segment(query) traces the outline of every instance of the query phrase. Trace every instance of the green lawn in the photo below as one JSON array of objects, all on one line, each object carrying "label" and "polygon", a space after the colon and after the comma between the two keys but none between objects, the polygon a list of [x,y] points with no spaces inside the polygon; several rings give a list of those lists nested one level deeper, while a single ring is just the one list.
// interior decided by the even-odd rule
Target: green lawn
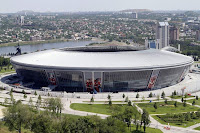
[{"label": "green lawn", "polygon": [[11,67],[12,67],[11,65],[8,69],[8,67],[4,67],[0,70],[0,74],[1,73],[14,72],[15,72],[15,71],[14,67],[12,70]]},{"label": "green lawn", "polygon": [[[124,110],[127,105],[119,104],[114,104],[111,106],[107,104],[85,104],[77,103],[73,103],[70,105],[70,109],[71,108],[75,110],[90,112],[102,114],[111,115],[114,113],[119,112],[124,111]],[[137,111],[135,107],[134,109]]]},{"label": "green lawn", "polygon": [[193,128],[196,130],[200,130],[200,127],[196,127],[198,128]]},{"label": "green lawn", "polygon": [[[110,101],[94,101],[94,103],[108,103]],[[112,101],[113,103],[120,102],[118,103],[122,102],[126,102],[124,101]],[[82,102],[90,103],[90,101],[84,101]]]},{"label": "green lawn", "polygon": [[[131,128],[131,132],[130,132],[130,128],[129,130],[127,126],[127,132],[128,132],[131,133],[144,133],[143,127],[142,126],[140,131],[140,125],[137,132],[136,129],[136,125],[133,125],[132,123]],[[147,127],[146,129],[146,133],[161,133],[163,132],[159,129],[158,129]]]},{"label": "green lawn", "polygon": [[137,105],[143,109],[146,109],[149,113],[150,114],[158,114],[173,113],[189,112],[192,111],[199,111],[200,109],[200,108],[186,104],[188,105],[185,107],[184,108],[183,103],[181,103],[177,102],[178,107],[174,107],[174,101],[168,101],[168,104],[166,104],[163,102],[158,102],[157,104],[158,108],[156,109],[154,109],[153,105],[155,104],[153,103],[138,103]]},{"label": "green lawn", "polygon": [[[184,121],[183,123],[179,122],[173,123],[169,123],[170,125],[175,126],[181,127],[185,127],[185,128],[196,124],[199,123],[200,123],[200,119],[192,119],[189,121]],[[160,119],[160,117],[156,115],[152,115],[152,117],[162,124],[168,125],[168,122],[163,121],[165,120]]]},{"label": "green lawn", "polygon": [[195,105],[200,105],[200,99],[198,100],[194,99],[191,99],[192,100],[187,100],[187,102],[192,103],[193,101],[194,100],[195,100]]},{"label": "green lawn", "polygon": [[[181,99],[182,97],[185,98],[185,96],[182,96],[177,95],[173,96],[173,99]],[[187,96],[187,98],[191,98],[196,96]],[[169,97],[172,98],[172,96]]]},{"label": "green lawn", "polygon": [[162,99],[158,99],[160,100],[155,99],[153,100],[134,100],[131,102],[146,102],[155,101],[164,100]]}]

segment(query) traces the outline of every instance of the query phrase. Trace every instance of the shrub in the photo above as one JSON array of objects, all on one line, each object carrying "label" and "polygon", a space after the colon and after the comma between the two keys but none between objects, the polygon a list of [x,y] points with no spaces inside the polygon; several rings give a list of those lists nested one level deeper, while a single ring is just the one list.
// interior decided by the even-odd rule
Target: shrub
[{"label": "shrub", "polygon": [[129,100],[128,95],[125,100],[125,102],[128,102]]},{"label": "shrub", "polygon": [[137,92],[136,98],[139,98],[139,94]]},{"label": "shrub", "polygon": [[152,91],[149,95],[150,98],[153,96]]}]

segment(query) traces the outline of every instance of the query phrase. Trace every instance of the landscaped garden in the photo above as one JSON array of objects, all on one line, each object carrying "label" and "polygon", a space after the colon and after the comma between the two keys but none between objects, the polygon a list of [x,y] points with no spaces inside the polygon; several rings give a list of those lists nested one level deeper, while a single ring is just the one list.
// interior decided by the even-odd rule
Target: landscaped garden
[{"label": "landscaped garden", "polygon": [[[85,104],[77,103],[73,103],[70,105],[70,109],[71,108],[75,110],[84,111],[89,112],[102,114],[111,115],[118,112],[123,112],[128,105],[122,104],[114,104],[111,106],[108,104]],[[137,111],[137,110],[134,106],[134,110]]]},{"label": "landscaped garden", "polygon": [[14,68],[11,66],[6,66],[8,67],[4,67],[0,68],[0,73],[6,73],[11,72],[15,72]]},{"label": "landscaped garden", "polygon": [[152,117],[158,121],[163,124],[166,124],[167,126],[168,123],[173,126],[186,127],[188,127],[198,123],[200,123],[200,112],[190,112],[186,113],[173,114],[159,115],[152,115]]},{"label": "landscaped garden", "polygon": [[[146,129],[146,133],[161,133],[163,132],[159,129],[151,128],[152,127],[147,127]],[[132,124],[131,127],[131,133],[144,133],[144,131],[142,127],[140,130],[140,126],[138,132],[136,129],[136,125]],[[127,132],[130,132],[130,129],[129,131],[127,127]]]},{"label": "landscaped garden", "polygon": [[[175,95],[174,96],[170,96],[170,98],[175,99],[181,99],[182,97],[185,98],[185,96]],[[191,96],[187,95],[187,98],[191,98],[196,96]]]},{"label": "landscaped garden", "polygon": [[195,105],[199,105],[200,107],[200,100],[192,99],[191,100],[187,100],[187,102],[188,102]]},{"label": "landscaped garden", "polygon": [[186,104],[185,105],[184,107],[184,103],[182,103],[176,102],[176,107],[175,105],[175,101],[167,101],[167,103],[165,102],[157,102],[156,104],[157,108],[155,108],[155,104],[154,102],[150,103],[138,103],[137,105],[143,109],[146,109],[149,113],[150,114],[159,114],[174,113],[179,113],[183,112],[196,111],[200,110],[200,108]]}]

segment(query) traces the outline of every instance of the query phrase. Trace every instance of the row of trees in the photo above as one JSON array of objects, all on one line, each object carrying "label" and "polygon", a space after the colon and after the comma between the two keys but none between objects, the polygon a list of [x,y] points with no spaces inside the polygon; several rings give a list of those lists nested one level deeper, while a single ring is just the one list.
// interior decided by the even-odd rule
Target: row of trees
[{"label": "row of trees", "polygon": [[199,119],[200,117],[200,112],[188,112],[186,113],[172,114],[168,114],[164,115],[160,116],[162,115],[158,116],[158,117],[164,121],[168,123],[180,123],[178,122],[183,123],[185,121],[191,121],[191,119]]},{"label": "row of trees", "polygon": [[5,58],[1,56],[0,57],[0,67],[12,65],[10,63],[10,59],[9,58]]},{"label": "row of trees", "polygon": [[14,130],[19,132],[20,133],[22,132],[22,129],[26,129],[31,131],[35,133],[68,133],[66,132],[75,133],[79,132],[96,133],[114,133],[112,132],[119,133],[126,132],[126,125],[124,122],[117,119],[113,117],[108,117],[108,118],[104,120],[97,116],[91,116],[83,117],[67,115],[63,114],[64,115],[59,115],[57,114],[61,114],[62,106],[63,106],[61,102],[58,98],[54,99],[55,98],[51,98],[45,101],[47,106],[45,111],[40,111],[35,108],[31,106],[22,104],[21,101],[14,102],[13,104],[3,111],[5,116],[4,121],[6,126],[8,126],[9,130],[13,131]]}]

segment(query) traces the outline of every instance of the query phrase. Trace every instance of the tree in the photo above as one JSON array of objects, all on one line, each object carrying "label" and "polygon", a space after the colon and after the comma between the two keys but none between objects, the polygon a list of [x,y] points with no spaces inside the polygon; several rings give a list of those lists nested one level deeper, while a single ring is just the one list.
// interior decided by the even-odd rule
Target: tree
[{"label": "tree", "polygon": [[177,95],[177,93],[175,89],[174,91],[174,95]]},{"label": "tree", "polygon": [[4,101],[4,105],[7,105],[8,103],[8,98],[6,97]]},{"label": "tree", "polygon": [[52,112],[52,113],[57,115],[58,118],[59,112],[61,114],[63,107],[63,106],[62,102],[60,98],[47,98],[49,99],[45,99],[45,102],[44,100],[46,110],[50,111],[48,112]]},{"label": "tree", "polygon": [[48,133],[53,132],[54,128],[53,130],[53,121],[49,116],[42,113],[40,114],[38,116],[38,114],[34,117],[33,124],[31,126],[31,131],[35,133]]},{"label": "tree", "polygon": [[190,121],[191,120],[190,113],[189,112],[185,114],[185,119],[186,121]]},{"label": "tree", "polygon": [[23,92],[21,93],[26,94],[24,90],[21,91]]},{"label": "tree", "polygon": [[109,103],[109,105],[112,106],[112,102],[110,98]]},{"label": "tree", "polygon": [[155,101],[154,106],[155,110],[158,108],[157,103]]},{"label": "tree", "polygon": [[153,96],[152,92],[150,92],[149,97],[151,98]]},{"label": "tree", "polygon": [[11,104],[14,104],[15,102],[15,100],[12,93],[11,92],[10,97]]},{"label": "tree", "polygon": [[126,107],[124,113],[124,119],[127,124],[128,128],[130,127],[130,132],[131,130],[131,123],[132,117],[134,112],[133,107]]},{"label": "tree", "polygon": [[185,99],[183,105],[185,108],[187,106],[186,101]]},{"label": "tree", "polygon": [[25,95],[24,93],[24,99],[28,98],[27,97],[26,93]]},{"label": "tree", "polygon": [[187,92],[184,97],[185,97],[185,100],[188,96]]},{"label": "tree", "polygon": [[10,131],[11,130],[16,130],[20,133],[21,133],[22,126],[25,126],[30,123],[31,120],[33,115],[32,114],[29,107],[26,105],[24,105],[20,102],[22,101],[17,101],[17,102],[7,108],[8,109],[3,110],[4,115],[5,117],[4,116],[5,125],[7,125]]},{"label": "tree", "polygon": [[182,124],[183,124],[184,118],[183,114],[180,114],[179,116],[179,120],[181,123]]},{"label": "tree", "polygon": [[41,96],[39,94],[38,99],[39,100],[41,101]]},{"label": "tree", "polygon": [[142,101],[146,100],[145,99],[144,95],[142,98]]},{"label": "tree", "polygon": [[175,101],[174,105],[176,108],[177,106],[178,108],[177,101]]},{"label": "tree", "polygon": [[160,98],[160,95],[157,95],[157,99],[159,102]]},{"label": "tree", "polygon": [[107,99],[110,100],[111,98],[110,94],[109,96],[108,94]]},{"label": "tree", "polygon": [[182,103],[184,102],[183,96],[181,99]]},{"label": "tree", "polygon": [[195,103],[195,100],[193,100],[192,104],[194,107]]},{"label": "tree", "polygon": [[129,100],[128,95],[125,99],[125,102],[128,102]]},{"label": "tree", "polygon": [[192,119],[196,119],[196,114],[193,112],[191,112],[191,117]]},{"label": "tree", "polygon": [[29,102],[29,106],[31,106],[32,108],[33,102],[31,97],[30,96]]},{"label": "tree", "polygon": [[168,102],[166,98],[165,100],[165,104],[168,104]]},{"label": "tree", "polygon": [[34,93],[35,97],[37,94],[36,90]]},{"label": "tree", "polygon": [[174,98],[174,92],[172,92],[171,98]]},{"label": "tree", "polygon": [[196,96],[196,100],[198,100],[198,96]]},{"label": "tree", "polygon": [[150,123],[149,113],[144,109],[143,110],[143,111],[141,119],[141,127],[143,125],[144,132],[146,132],[146,125],[147,127]]},{"label": "tree", "polygon": [[128,106],[132,106],[132,103],[129,99],[128,104]]},{"label": "tree", "polygon": [[93,95],[90,100],[90,103],[94,103],[94,100]]},{"label": "tree", "polygon": [[139,98],[139,93],[137,93],[136,96],[136,98]]},{"label": "tree", "polygon": [[125,94],[122,95],[123,99],[125,98]]},{"label": "tree", "polygon": [[161,96],[164,100],[165,96],[164,90],[161,95]]}]

